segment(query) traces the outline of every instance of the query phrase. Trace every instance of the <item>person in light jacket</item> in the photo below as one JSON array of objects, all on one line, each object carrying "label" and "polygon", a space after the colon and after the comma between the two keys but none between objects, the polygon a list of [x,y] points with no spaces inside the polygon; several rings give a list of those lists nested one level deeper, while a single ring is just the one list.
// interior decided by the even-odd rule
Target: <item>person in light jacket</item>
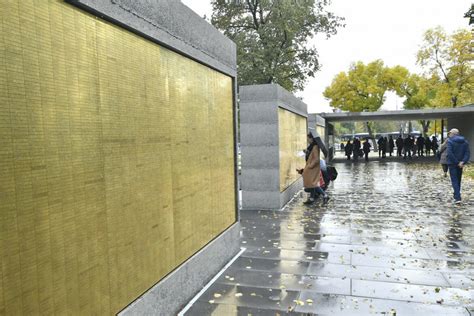
[{"label": "person in light jacket", "polygon": [[444,172],[444,176],[447,177],[448,168],[447,155],[447,146],[448,138],[446,138],[446,139],[442,144],[439,151],[440,155],[440,158],[439,163],[441,164],[443,172]]},{"label": "person in light jacket", "polygon": [[304,204],[311,204],[315,201],[317,194],[321,194],[323,197],[323,204],[326,204],[328,202],[329,198],[327,194],[320,186],[321,167],[320,164],[320,147],[317,140],[313,136],[310,132],[308,135],[308,141],[309,145],[306,151],[306,164],[304,168],[299,170],[298,172],[302,173],[303,179],[303,184],[306,192],[310,192],[310,196],[307,201],[304,202]]}]

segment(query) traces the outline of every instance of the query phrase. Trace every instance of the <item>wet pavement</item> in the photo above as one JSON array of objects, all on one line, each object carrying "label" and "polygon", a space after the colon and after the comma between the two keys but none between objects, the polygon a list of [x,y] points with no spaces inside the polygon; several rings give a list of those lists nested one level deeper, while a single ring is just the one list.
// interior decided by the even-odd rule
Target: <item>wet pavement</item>
[{"label": "wet pavement", "polygon": [[439,164],[421,163],[378,162],[367,163],[335,163],[339,176],[329,189],[331,199],[327,206],[322,206],[320,201],[313,206],[302,205],[303,197],[302,192],[281,211],[242,211],[241,216],[242,228],[241,245],[247,249],[210,287],[188,311],[186,315],[425,315],[474,315],[474,183],[463,181],[463,205],[457,207],[453,203],[449,178],[444,178]]}]

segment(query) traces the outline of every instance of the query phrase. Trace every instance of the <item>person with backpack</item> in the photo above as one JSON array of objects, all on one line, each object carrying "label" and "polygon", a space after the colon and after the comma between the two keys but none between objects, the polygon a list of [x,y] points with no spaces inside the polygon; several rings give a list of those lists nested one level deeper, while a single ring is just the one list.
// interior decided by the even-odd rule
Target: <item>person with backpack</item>
[{"label": "person with backpack", "polygon": [[307,134],[309,146],[306,150],[306,164],[304,168],[297,170],[303,177],[303,184],[306,192],[310,192],[310,196],[307,201],[304,202],[304,204],[312,204],[316,200],[317,194],[321,194],[323,197],[323,204],[327,204],[329,197],[325,191],[321,187],[320,181],[321,179],[320,149],[318,142],[313,136],[311,132]]}]

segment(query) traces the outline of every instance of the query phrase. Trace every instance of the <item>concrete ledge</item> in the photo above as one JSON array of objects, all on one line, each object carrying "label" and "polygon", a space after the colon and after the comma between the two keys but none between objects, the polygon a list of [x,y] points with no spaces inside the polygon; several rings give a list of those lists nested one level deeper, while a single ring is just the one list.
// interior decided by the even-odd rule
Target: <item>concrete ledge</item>
[{"label": "concrete ledge", "polygon": [[119,313],[119,315],[176,315],[209,281],[235,255],[240,249],[239,237],[240,235],[240,223],[235,223],[215,239],[149,290],[139,298]]},{"label": "concrete ledge", "polygon": [[277,84],[263,84],[261,85],[254,85],[240,86],[239,88],[240,104],[250,103],[251,104],[258,107],[259,103],[273,103],[275,106],[283,108],[307,118],[307,105],[302,101],[286,90]]},{"label": "concrete ledge", "polygon": [[291,198],[303,188],[303,178],[301,177],[297,180],[284,191],[280,193],[280,208],[284,207],[291,199]]}]

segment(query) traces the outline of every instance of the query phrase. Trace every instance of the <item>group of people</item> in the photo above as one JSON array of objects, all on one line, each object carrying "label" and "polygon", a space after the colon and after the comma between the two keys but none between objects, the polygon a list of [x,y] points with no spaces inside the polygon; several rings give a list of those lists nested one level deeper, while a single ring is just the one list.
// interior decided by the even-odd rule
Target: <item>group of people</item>
[{"label": "group of people", "polygon": [[[465,138],[459,135],[459,129],[451,129],[448,134],[448,138],[439,146],[437,136],[430,137],[432,138],[420,136],[416,138],[408,134],[404,139],[400,136],[394,141],[392,136],[386,137],[380,137],[377,141],[379,157],[385,158],[388,153],[391,157],[396,147],[397,150],[397,156],[411,159],[415,156],[423,157],[431,154],[436,155],[439,160],[446,177],[449,170],[452,187],[454,192],[453,196],[456,204],[461,204],[461,183],[463,168],[470,160],[470,154],[469,145]],[[368,155],[371,150],[372,146],[368,138],[361,144],[359,139],[355,138],[353,142],[349,140],[345,146],[341,145],[344,150],[348,160],[351,160],[351,156],[356,162],[360,157],[365,156],[365,160],[368,161]]]},{"label": "group of people", "polygon": [[[434,156],[439,148],[437,136],[432,136],[432,138],[420,136],[416,138],[411,135],[407,135],[404,139],[400,135],[395,141],[391,135],[387,138],[382,136],[377,140],[379,158],[386,158],[387,154],[392,157],[396,148],[397,152],[397,156],[411,159],[415,156],[419,156],[422,157],[426,155],[429,156],[432,150]],[[355,162],[361,157],[365,157],[365,161],[369,161],[369,154],[373,145],[367,137],[363,143],[356,137],[351,144],[351,139],[345,145],[341,143],[341,149],[343,149],[348,160],[352,158]]]},{"label": "group of people", "polygon": [[[438,152],[438,140],[434,135],[432,138],[420,136],[416,139],[409,135],[404,139],[400,136],[394,141],[392,137],[382,137],[378,139],[377,143],[379,147],[379,157],[386,157],[387,152],[392,155],[396,145],[397,151],[397,155],[411,158],[412,154],[420,156],[429,155],[431,151],[438,156],[446,177],[449,170],[452,187],[454,192],[453,197],[456,204],[461,204],[461,181],[464,166],[469,162],[470,158],[469,144],[459,133],[459,129],[451,129],[448,134],[448,138],[443,143]],[[308,133],[308,146],[305,151],[305,158],[306,162],[305,167],[297,170],[298,173],[302,174],[305,191],[309,193],[309,197],[305,204],[313,204],[320,194],[323,198],[323,205],[329,201],[329,197],[325,190],[330,181],[336,179],[329,175],[327,166],[325,162],[321,157],[321,150],[326,158],[328,154],[327,149],[321,139]],[[367,138],[362,145],[357,137],[353,142],[349,141],[345,147],[345,153],[349,160],[353,154],[356,161],[363,152],[367,161],[368,155],[372,146]]]}]

